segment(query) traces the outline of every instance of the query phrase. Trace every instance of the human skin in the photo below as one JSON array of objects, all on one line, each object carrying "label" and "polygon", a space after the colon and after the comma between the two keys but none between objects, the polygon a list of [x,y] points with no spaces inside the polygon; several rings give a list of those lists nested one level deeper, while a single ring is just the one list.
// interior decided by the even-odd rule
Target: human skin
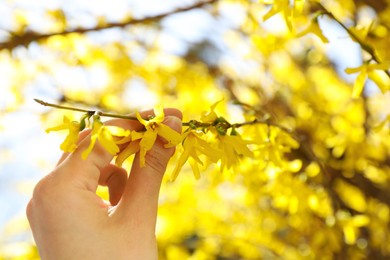
[{"label": "human skin", "polygon": [[[107,259],[158,259],[155,231],[160,186],[168,162],[175,148],[164,148],[164,140],[159,137],[153,147],[146,155],[146,162],[144,167],[139,167],[139,154],[136,154],[129,177],[124,169],[111,164],[113,157],[97,142],[93,150],[86,160],[81,159],[81,153],[88,147],[90,131],[83,131],[80,135],[77,149],[71,154],[67,153],[63,154],[54,170],[37,183],[32,198],[27,206],[26,212],[41,258],[53,260],[72,259],[92,260]],[[165,116],[164,124],[181,133],[181,112],[175,109],[165,109]],[[133,130],[139,130],[143,127],[136,121],[116,119],[108,122],[109,125],[114,125]],[[110,203],[108,204],[95,194],[99,184],[109,188]],[[153,111],[147,111],[140,114],[144,116],[151,115]]]}]

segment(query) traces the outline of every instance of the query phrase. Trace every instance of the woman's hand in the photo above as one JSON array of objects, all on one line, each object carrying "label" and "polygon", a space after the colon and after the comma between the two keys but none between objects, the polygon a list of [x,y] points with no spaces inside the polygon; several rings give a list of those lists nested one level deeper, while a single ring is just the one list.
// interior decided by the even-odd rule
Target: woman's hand
[{"label": "woman's hand", "polygon": [[[88,158],[84,161],[80,155],[89,145],[89,131],[85,131],[80,134],[78,148],[72,153],[63,155],[55,169],[37,184],[27,208],[27,214],[34,237],[42,259],[51,259],[55,260],[66,259],[94,259],[157,259],[157,249],[155,233],[158,199],[161,182],[168,162],[175,148],[163,148],[164,141],[159,137],[153,147],[146,155],[146,166],[141,168],[139,164],[139,156],[137,152],[129,177],[124,169],[111,164],[112,156],[97,142]],[[181,112],[175,109],[165,109],[166,117],[164,123],[179,133],[181,130]],[[118,119],[107,122],[108,124],[119,126],[126,129],[139,130],[143,127],[136,121]],[[100,185],[109,186],[110,206],[96,195],[96,189]],[[152,111],[141,113],[148,116]]]}]

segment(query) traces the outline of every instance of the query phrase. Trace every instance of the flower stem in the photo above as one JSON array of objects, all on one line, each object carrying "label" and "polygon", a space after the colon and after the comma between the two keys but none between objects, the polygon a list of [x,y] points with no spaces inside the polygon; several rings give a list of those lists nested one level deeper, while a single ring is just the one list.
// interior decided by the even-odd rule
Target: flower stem
[{"label": "flower stem", "polygon": [[[379,64],[382,62],[378,56],[377,55],[374,48],[368,44],[363,42],[356,34],[347,27],[344,23],[334,16],[334,14],[328,10],[325,6],[320,3],[317,3],[322,10],[323,13],[332,19],[342,27],[350,36],[353,40],[359,44],[361,48],[365,51],[371,56],[371,60],[373,60],[377,63]],[[384,70],[384,71],[388,77],[390,77],[390,73],[388,70]]]},{"label": "flower stem", "polygon": [[84,112],[92,115],[96,114],[102,116],[108,117],[125,119],[132,120],[138,120],[136,117],[123,115],[107,113],[101,111],[89,110],[78,108],[60,105],[49,103],[38,99],[34,99],[34,101],[44,106],[54,107],[55,108],[74,111],[80,112]]},{"label": "flower stem", "polygon": [[[183,122],[181,126],[188,126],[193,129],[215,127],[223,123],[223,127],[225,131],[230,128],[237,128],[248,125],[261,124],[269,125],[277,127],[286,132],[291,134],[292,130],[280,125],[273,123],[268,120],[262,120],[256,119],[252,121],[246,121],[248,122],[230,124],[230,123],[223,119],[223,121],[221,122],[206,123],[195,120],[191,120],[188,122]],[[100,111],[83,109],[79,108],[61,105],[49,103],[38,99],[33,99],[38,103],[44,106],[47,106],[59,109],[88,113],[91,116],[96,114],[97,115],[107,117],[124,119],[131,120],[138,120],[136,117],[130,116],[111,113],[107,113]],[[149,120],[146,117],[145,120]]]},{"label": "flower stem", "polygon": [[37,99],[35,99],[33,100],[40,104],[44,106],[47,106],[56,108],[60,109],[69,110],[75,111],[88,113],[95,114],[95,111],[91,110],[88,110],[79,108],[71,107],[60,105],[50,103]]}]

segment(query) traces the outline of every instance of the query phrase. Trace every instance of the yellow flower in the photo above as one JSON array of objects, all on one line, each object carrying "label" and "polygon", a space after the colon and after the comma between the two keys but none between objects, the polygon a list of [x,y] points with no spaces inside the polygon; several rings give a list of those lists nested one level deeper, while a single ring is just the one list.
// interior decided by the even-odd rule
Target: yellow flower
[{"label": "yellow flower", "polygon": [[378,132],[382,130],[389,121],[390,123],[390,115],[388,115],[382,122],[372,128],[375,132]]},{"label": "yellow flower", "polygon": [[316,17],[316,18],[312,20],[309,26],[304,30],[296,35],[297,37],[301,37],[310,33],[314,34],[315,35],[320,38],[323,43],[329,43],[329,41],[324,35],[319,25],[318,21],[318,17]]},{"label": "yellow flower", "polygon": [[264,159],[266,161],[272,162],[275,166],[279,167],[283,167],[284,162],[283,158],[285,153],[289,153],[292,149],[296,149],[300,146],[299,142],[290,135],[286,133],[279,128],[270,126],[268,129],[267,138],[258,138],[259,142],[257,142],[257,151]]},{"label": "yellow flower", "polygon": [[114,155],[119,152],[119,148],[115,141],[113,136],[121,136],[125,137],[130,135],[130,131],[121,128],[116,126],[108,126],[103,124],[98,116],[94,116],[94,120],[93,125],[89,147],[82,153],[82,158],[85,160],[88,156],[92,150],[97,140],[99,140],[99,142],[110,154]]},{"label": "yellow flower", "polygon": [[221,159],[221,169],[222,171],[225,167],[228,169],[239,161],[239,156],[241,155],[249,157],[253,157],[253,153],[252,152],[247,146],[249,144],[253,143],[253,142],[246,140],[242,139],[240,136],[236,135],[226,135],[224,136],[219,136],[220,141],[220,145],[222,149],[223,153],[223,157]]},{"label": "yellow flower", "polygon": [[212,105],[209,112],[203,112],[201,116],[201,122],[208,123],[213,123],[218,117],[216,113],[214,111],[216,107],[219,103],[223,101],[223,99],[220,100]]},{"label": "yellow flower", "polygon": [[[277,14],[280,13],[282,14],[288,28],[290,32],[291,31],[293,30],[293,26],[292,23],[294,12],[295,11],[291,6],[290,8],[289,0],[274,0],[273,3],[272,7],[263,17],[263,21],[265,21]],[[300,7],[298,7],[299,5],[298,6],[297,11],[299,11]]]},{"label": "yellow flower", "polygon": [[68,134],[64,141],[61,143],[60,147],[62,151],[67,152],[72,152],[76,149],[77,145],[76,142],[78,141],[80,129],[80,123],[76,121],[71,121],[68,117],[64,116],[63,121],[64,122],[60,125],[55,127],[49,128],[45,131],[48,133],[52,131],[68,130]]},{"label": "yellow flower", "polygon": [[130,142],[125,149],[122,150],[117,156],[115,163],[118,167],[122,167],[123,162],[129,157],[139,151],[140,148],[139,143],[140,142]]},{"label": "yellow flower", "polygon": [[199,153],[204,155],[213,162],[216,163],[220,159],[222,155],[221,151],[211,146],[209,143],[202,139],[203,135],[203,132],[187,131],[183,136],[184,139],[183,144],[183,151],[179,158],[171,177],[171,180],[175,180],[180,172],[183,166],[188,160],[193,171],[195,178],[198,179],[200,178],[200,173],[199,169],[198,164],[203,165],[203,162],[199,158]]},{"label": "yellow flower", "polygon": [[166,125],[162,124],[165,116],[164,111],[162,106],[158,106],[154,109],[155,115],[152,119],[148,120],[143,119],[137,111],[136,116],[140,123],[144,125],[146,130],[145,132],[132,132],[132,140],[136,140],[141,139],[139,143],[140,149],[140,164],[142,168],[145,164],[145,156],[148,151],[152,148],[155,142],[158,135],[164,138],[168,143],[164,145],[166,148],[175,146],[180,143],[182,139],[180,134]]},{"label": "yellow flower", "polygon": [[376,78],[375,74],[375,70],[385,70],[389,69],[390,65],[389,61],[384,63],[376,64],[377,63],[368,64],[364,64],[356,68],[349,68],[345,69],[345,72],[349,74],[358,73],[359,73],[355,81],[352,94],[353,98],[358,98],[363,90],[367,77],[370,78]]}]

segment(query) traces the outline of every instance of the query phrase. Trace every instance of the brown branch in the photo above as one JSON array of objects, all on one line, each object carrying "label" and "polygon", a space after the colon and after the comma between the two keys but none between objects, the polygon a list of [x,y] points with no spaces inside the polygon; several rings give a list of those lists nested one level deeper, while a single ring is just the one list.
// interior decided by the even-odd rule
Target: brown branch
[{"label": "brown branch", "polygon": [[208,1],[202,1],[187,7],[179,8],[173,10],[165,13],[154,16],[146,17],[138,19],[131,19],[126,21],[109,23],[100,26],[88,28],[78,28],[70,30],[66,30],[59,32],[44,34],[39,33],[31,31],[28,31],[21,35],[14,34],[8,41],[2,42],[0,44],[0,50],[8,50],[10,51],[19,46],[26,46],[33,42],[44,40],[53,36],[62,35],[67,35],[73,33],[80,33],[80,34],[97,31],[101,31],[106,29],[115,28],[123,28],[132,25],[144,23],[155,22],[160,20],[170,15],[187,11],[202,7],[208,4],[213,4],[219,0],[210,0]]},{"label": "brown branch", "polygon": [[116,114],[103,112],[102,111],[90,110],[73,107],[61,105],[54,104],[43,101],[38,99],[34,99],[36,102],[44,106],[54,107],[54,108],[66,110],[81,112],[83,112],[91,115],[91,116],[95,114],[101,116],[108,117],[125,119],[132,120],[138,120],[136,117],[132,116]]},{"label": "brown branch", "polygon": [[367,198],[373,198],[389,206],[390,206],[390,194],[386,188],[382,187],[380,187],[380,185],[375,184],[361,173],[357,172],[351,177],[347,178],[340,174],[340,178],[352,185],[360,189]]},{"label": "brown branch", "polygon": [[356,0],[356,3],[359,5],[365,6],[369,6],[373,8],[376,12],[380,12],[386,9],[388,6],[389,5],[386,0]]},{"label": "brown branch", "polygon": [[[325,6],[324,7],[321,3],[317,3],[322,10],[323,10],[323,14],[327,15],[328,16],[341,26],[349,35],[352,39],[353,40],[359,44],[361,48],[365,51],[371,56],[371,60],[372,60],[379,64],[382,62],[378,56],[377,55],[374,48],[368,44],[364,42],[352,31],[344,24],[337,18],[333,15],[333,13],[327,10]],[[390,77],[390,73],[388,70],[384,70],[388,77]]]}]

